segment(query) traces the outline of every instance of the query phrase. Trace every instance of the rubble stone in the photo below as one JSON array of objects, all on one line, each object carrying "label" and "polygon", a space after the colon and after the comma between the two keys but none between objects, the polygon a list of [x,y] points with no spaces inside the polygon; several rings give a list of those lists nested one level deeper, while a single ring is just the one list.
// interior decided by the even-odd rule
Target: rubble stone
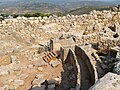
[{"label": "rubble stone", "polygon": [[33,86],[31,90],[45,90],[45,85],[41,85],[40,87],[36,86]]},{"label": "rubble stone", "polygon": [[45,83],[45,79],[41,78],[37,78],[39,79],[34,79],[32,83],[32,85],[35,85],[40,86],[44,81]]},{"label": "rubble stone", "polygon": [[37,70],[41,72],[43,71],[43,68],[42,67],[38,67]]},{"label": "rubble stone", "polygon": [[24,80],[14,80],[14,84],[12,85],[16,86],[20,86],[24,85]]},{"label": "rubble stone", "polygon": [[36,77],[37,79],[42,78],[45,76],[43,74],[40,74],[36,75]]}]

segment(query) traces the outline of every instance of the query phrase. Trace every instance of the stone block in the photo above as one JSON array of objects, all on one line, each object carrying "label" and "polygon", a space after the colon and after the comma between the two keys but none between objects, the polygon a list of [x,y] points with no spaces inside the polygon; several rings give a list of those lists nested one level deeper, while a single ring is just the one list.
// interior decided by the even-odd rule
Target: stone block
[{"label": "stone block", "polygon": [[60,61],[56,60],[52,60],[50,63],[50,64],[52,67],[56,67],[61,64]]},{"label": "stone block", "polygon": [[24,83],[24,80],[14,80],[14,84],[12,85],[16,86],[20,86],[24,85],[25,81]]},{"label": "stone block", "polygon": [[40,74],[36,75],[36,77],[37,79],[42,78],[45,76],[43,74]]}]

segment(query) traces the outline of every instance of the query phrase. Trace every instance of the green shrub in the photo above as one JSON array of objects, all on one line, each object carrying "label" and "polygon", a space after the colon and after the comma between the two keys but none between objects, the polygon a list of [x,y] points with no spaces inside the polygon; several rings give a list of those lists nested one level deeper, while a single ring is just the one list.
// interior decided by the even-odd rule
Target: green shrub
[{"label": "green shrub", "polygon": [[13,18],[16,18],[20,15],[15,14],[14,13]]},{"label": "green shrub", "polygon": [[22,16],[29,18],[29,17],[33,17],[33,15],[31,14],[27,14],[29,13],[25,14]]}]

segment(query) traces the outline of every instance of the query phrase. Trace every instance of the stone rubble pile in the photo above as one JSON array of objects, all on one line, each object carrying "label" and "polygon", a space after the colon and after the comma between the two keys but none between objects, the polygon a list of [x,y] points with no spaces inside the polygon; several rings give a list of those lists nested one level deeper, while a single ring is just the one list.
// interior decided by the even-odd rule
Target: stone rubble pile
[{"label": "stone rubble pile", "polygon": [[[42,58],[42,55],[43,57],[45,51],[48,50],[49,44],[49,40],[52,38],[62,38],[67,39],[65,38],[72,37],[74,40],[76,45],[77,44],[83,45],[88,43],[92,43],[94,49],[98,51],[98,53],[102,53],[105,52],[111,48],[120,45],[120,12],[102,10],[104,11],[97,11],[93,10],[90,14],[78,15],[69,15],[60,17],[54,16],[46,17],[40,18],[42,17],[33,17],[27,18],[23,17],[19,17],[12,19],[6,19],[0,22],[0,55],[0,90],[7,90],[11,89],[20,90],[26,90],[30,89],[35,90],[43,90],[46,88],[49,90],[55,90],[58,83],[59,81],[59,85],[61,80],[58,80],[58,82],[50,81],[49,80],[62,77],[61,76],[62,68],[62,63],[57,63],[53,62],[56,67],[59,64],[59,66],[55,68],[50,67],[47,63],[46,64]],[[120,66],[119,62],[114,65],[114,73],[118,73],[117,74],[113,74],[109,73],[107,74],[97,82],[94,86],[89,89],[92,90],[105,90],[110,89],[106,87],[105,88],[106,82],[109,87],[111,85],[112,90],[119,90],[119,88],[118,88],[120,84],[119,82]],[[110,80],[113,76],[119,80]],[[107,67],[103,64],[102,68],[106,69]],[[75,76],[71,76],[71,80],[73,80]],[[42,83],[44,83],[47,81],[47,85]],[[68,88],[66,85],[63,87]],[[119,61],[118,59],[119,57],[118,56],[117,61]],[[111,61],[113,60],[112,58]]]}]

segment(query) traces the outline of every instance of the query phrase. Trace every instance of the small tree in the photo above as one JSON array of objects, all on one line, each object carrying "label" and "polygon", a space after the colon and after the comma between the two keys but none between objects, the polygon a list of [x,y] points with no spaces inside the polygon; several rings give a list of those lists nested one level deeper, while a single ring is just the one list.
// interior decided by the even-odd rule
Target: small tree
[{"label": "small tree", "polygon": [[4,17],[2,16],[0,16],[0,21],[4,20]]},{"label": "small tree", "polygon": [[16,18],[20,15],[15,14],[14,13],[13,18]]}]

